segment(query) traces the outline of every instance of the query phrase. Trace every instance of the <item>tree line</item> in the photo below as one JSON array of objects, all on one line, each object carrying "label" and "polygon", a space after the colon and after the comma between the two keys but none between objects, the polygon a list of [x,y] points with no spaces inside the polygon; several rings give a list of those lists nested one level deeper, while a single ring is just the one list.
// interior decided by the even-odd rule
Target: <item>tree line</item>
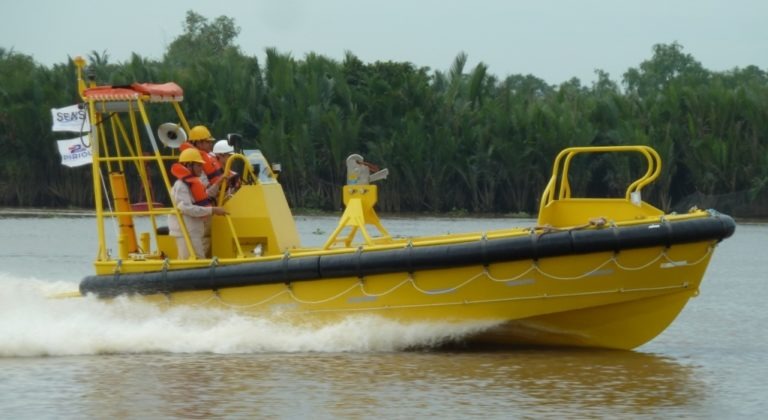
[{"label": "tree line", "polygon": [[[280,179],[292,207],[339,210],[347,155],[357,153],[391,172],[380,189],[378,209],[385,212],[536,213],[541,193],[550,176],[554,159],[560,150],[568,146],[645,144],[654,147],[664,160],[661,179],[644,191],[644,199],[666,210],[686,210],[687,205],[710,206],[742,216],[768,216],[768,73],[755,66],[717,72],[706,69],[677,43],[654,45],[649,58],[624,73],[619,83],[598,69],[596,81],[587,86],[575,78],[553,86],[532,75],[494,76],[483,63],[467,68],[467,54],[459,53],[447,71],[434,70],[407,62],[363,62],[349,51],[340,62],[314,53],[299,59],[270,47],[264,61],[242,53],[235,43],[239,30],[233,19],[224,16],[211,20],[191,11],[186,16],[183,33],[169,45],[162,60],[151,60],[134,53],[127,62],[112,63],[107,52],[93,52],[86,57],[100,85],[174,81],[185,89],[184,109],[191,124],[205,124],[218,136],[237,131],[245,137],[245,148],[260,148],[272,162],[280,162],[283,170]],[[93,195],[89,169],[61,167],[55,141],[62,136],[51,132],[50,109],[78,102],[73,61],[45,67],[23,53],[0,48],[0,142],[6,152],[0,156],[0,205],[28,207],[91,207]],[[597,156],[570,172],[573,190],[596,196],[621,196],[629,183],[646,169],[637,160]]]}]

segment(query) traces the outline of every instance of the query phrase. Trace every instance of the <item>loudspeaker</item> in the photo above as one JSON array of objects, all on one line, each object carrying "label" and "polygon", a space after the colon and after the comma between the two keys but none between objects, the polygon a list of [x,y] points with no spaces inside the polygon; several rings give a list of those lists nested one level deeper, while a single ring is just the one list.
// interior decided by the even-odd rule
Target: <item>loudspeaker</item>
[{"label": "loudspeaker", "polygon": [[172,148],[178,148],[182,144],[187,141],[187,134],[178,124],[172,123],[165,123],[160,125],[157,132],[159,140],[166,146]]}]

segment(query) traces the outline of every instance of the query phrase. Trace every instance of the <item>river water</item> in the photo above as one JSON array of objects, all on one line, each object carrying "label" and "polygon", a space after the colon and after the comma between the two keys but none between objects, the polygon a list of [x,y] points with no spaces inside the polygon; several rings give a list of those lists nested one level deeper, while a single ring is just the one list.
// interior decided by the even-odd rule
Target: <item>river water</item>
[{"label": "river water", "polygon": [[[407,327],[361,317],[321,329],[300,329],[222,311],[182,308],[161,312],[150,306],[124,299],[109,305],[94,299],[48,300],[51,293],[75,289],[80,278],[91,273],[91,261],[96,254],[94,218],[41,214],[31,217],[0,211],[0,418],[181,418],[242,417],[317,418],[439,417],[538,418],[543,417],[754,418],[768,412],[768,304],[766,256],[768,224],[739,224],[735,235],[718,246],[697,298],[693,299],[670,328],[654,340],[634,351],[554,349],[514,349],[510,350],[436,349],[429,345],[454,332],[422,325]],[[476,231],[533,224],[531,220],[402,218],[383,221],[392,234],[408,235]],[[334,217],[298,216],[297,222],[304,244],[320,245],[337,223]]]}]

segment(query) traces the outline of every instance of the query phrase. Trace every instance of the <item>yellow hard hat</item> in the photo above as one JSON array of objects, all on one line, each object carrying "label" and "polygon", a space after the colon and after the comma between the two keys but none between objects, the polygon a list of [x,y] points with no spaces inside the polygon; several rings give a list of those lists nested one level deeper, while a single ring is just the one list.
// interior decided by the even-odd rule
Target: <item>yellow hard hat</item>
[{"label": "yellow hard hat", "polygon": [[214,139],[207,127],[200,125],[193,127],[190,131],[188,138],[188,140],[192,142],[199,141],[213,141]]},{"label": "yellow hard hat", "polygon": [[200,151],[194,148],[188,148],[180,153],[178,161],[181,163],[194,162],[203,164],[204,162],[200,154]]}]

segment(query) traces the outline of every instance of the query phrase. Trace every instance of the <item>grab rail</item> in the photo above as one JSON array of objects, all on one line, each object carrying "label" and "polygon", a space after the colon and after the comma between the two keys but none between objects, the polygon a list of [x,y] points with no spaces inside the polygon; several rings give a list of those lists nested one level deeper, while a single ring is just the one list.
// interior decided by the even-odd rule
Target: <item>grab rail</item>
[{"label": "grab rail", "polygon": [[[559,153],[555,160],[552,175],[543,193],[540,208],[540,212],[553,201],[571,198],[571,190],[568,178],[568,174],[573,157],[579,154],[586,153],[631,152],[641,153],[646,159],[648,163],[648,168],[643,176],[631,183],[627,189],[625,196],[630,201],[634,193],[638,193],[647,185],[657,179],[661,171],[661,157],[652,147],[640,145],[632,146],[607,146],[573,147],[565,149]],[[561,177],[558,185],[558,177]]]},{"label": "grab rail", "polygon": [[[241,176],[241,182],[252,183],[258,182],[258,176],[255,174],[253,166],[245,156],[236,152],[230,156],[223,168],[223,173],[226,175],[230,174],[232,165],[235,160],[242,160],[244,164],[243,167],[243,173]],[[229,229],[232,236],[238,258],[244,258],[245,256],[234,224],[230,215],[226,213],[225,218]],[[228,178],[225,177],[220,186],[216,201],[217,205],[223,206],[229,188],[228,184]]]}]

